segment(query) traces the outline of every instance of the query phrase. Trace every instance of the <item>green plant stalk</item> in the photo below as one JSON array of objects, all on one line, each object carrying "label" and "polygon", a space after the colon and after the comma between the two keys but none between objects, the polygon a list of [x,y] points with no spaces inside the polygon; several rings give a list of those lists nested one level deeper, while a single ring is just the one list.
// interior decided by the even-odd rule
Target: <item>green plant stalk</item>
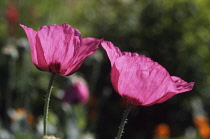
[{"label": "green plant stalk", "polygon": [[45,101],[44,110],[44,123],[43,121],[44,128],[44,132],[43,130],[45,136],[46,134],[47,136],[47,124],[48,114],[49,108],[49,104],[51,93],[53,86],[52,85],[56,74],[54,73],[52,73],[51,76],[48,87]]},{"label": "green plant stalk", "polygon": [[126,120],[130,110],[131,106],[131,104],[128,104],[125,111],[123,115],[123,118],[122,118],[120,126],[118,132],[116,139],[121,139],[122,134],[124,129],[125,123],[126,125]]}]

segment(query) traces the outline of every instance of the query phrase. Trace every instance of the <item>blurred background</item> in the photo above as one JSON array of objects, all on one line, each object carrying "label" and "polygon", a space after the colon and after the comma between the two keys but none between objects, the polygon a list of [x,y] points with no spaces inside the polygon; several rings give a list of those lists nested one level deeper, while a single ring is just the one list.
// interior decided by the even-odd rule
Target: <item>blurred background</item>
[{"label": "blurred background", "polygon": [[[88,0],[0,0],[0,139],[32,139],[41,138],[42,132],[43,109],[46,90],[51,73],[38,71],[31,61],[29,45],[25,33],[18,24],[22,24],[37,30],[41,26],[46,25],[68,23],[73,27],[79,29],[84,37],[104,38],[106,40],[111,41],[123,51],[127,51],[136,52],[150,57],[165,67],[171,75],[179,76],[184,80],[190,82],[195,82],[195,86],[192,91],[177,95],[164,103],[146,107],[133,107],[128,117],[128,119],[122,139],[205,139],[210,138],[210,127],[209,123],[210,103],[210,34],[210,1],[198,0]],[[110,63],[103,49],[99,48],[95,54],[87,58],[82,66],[75,75],[68,77],[62,77],[56,76],[50,104],[49,127],[48,132],[63,139],[112,139],[116,136],[123,112],[126,106],[126,102],[113,90],[109,77],[110,71]],[[87,93],[86,98],[81,99],[81,96],[73,99],[66,97],[66,93],[79,91],[77,82],[84,83],[85,92]]]}]

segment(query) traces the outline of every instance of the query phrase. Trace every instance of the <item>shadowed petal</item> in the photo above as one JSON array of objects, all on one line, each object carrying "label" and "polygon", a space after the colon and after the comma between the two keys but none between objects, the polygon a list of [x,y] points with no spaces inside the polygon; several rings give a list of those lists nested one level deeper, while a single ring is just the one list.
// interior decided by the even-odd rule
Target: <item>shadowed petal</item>
[{"label": "shadowed petal", "polygon": [[75,56],[73,60],[69,62],[67,66],[69,67],[67,71],[62,72],[61,74],[66,75],[72,74],[77,70],[79,69],[83,62],[86,57],[94,53],[95,53],[95,52],[98,48],[98,47],[100,44],[102,40],[101,39],[89,38],[91,37],[82,39],[82,44],[77,54],[75,54]]},{"label": "shadowed petal", "polygon": [[79,51],[78,55],[78,59],[83,59],[88,56],[94,53],[95,53],[95,52],[98,48],[98,47],[102,41],[102,39],[98,39],[87,37],[89,38],[86,38],[82,39],[82,45]]},{"label": "shadowed petal", "polygon": [[37,32],[35,31],[31,28],[29,28],[23,25],[20,25],[25,31],[29,41],[31,50],[32,61],[37,68],[44,71],[48,71],[49,69],[48,64],[46,62],[44,55],[43,49],[41,45],[38,37],[37,36]]},{"label": "shadowed petal", "polygon": [[35,31],[31,28],[29,28],[25,26],[20,24],[20,25],[24,30],[28,38],[30,45],[31,52],[32,60],[35,65],[38,65],[37,57],[36,44],[36,38],[37,32]]}]

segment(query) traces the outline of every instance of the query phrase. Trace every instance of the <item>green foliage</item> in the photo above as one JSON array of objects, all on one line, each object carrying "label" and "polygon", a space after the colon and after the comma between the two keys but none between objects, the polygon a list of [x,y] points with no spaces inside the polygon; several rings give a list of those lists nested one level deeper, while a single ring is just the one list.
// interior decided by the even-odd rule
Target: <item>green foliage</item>
[{"label": "green foliage", "polygon": [[[153,134],[152,129],[157,122],[167,122],[172,125],[175,123],[182,125],[177,136],[183,133],[184,128],[193,124],[189,119],[188,115],[192,116],[190,102],[195,97],[201,98],[207,108],[210,104],[210,84],[210,13],[210,1],[198,0],[105,0],[61,0],[18,0],[16,4],[19,9],[20,15],[19,23],[26,25],[37,30],[40,26],[54,24],[60,24],[65,22],[80,30],[84,37],[90,36],[111,41],[117,46],[124,51],[138,52],[140,54],[145,54],[162,65],[172,74],[180,77],[187,81],[195,81],[195,89],[189,93],[185,93],[177,96],[159,106],[154,106],[148,111],[141,107],[146,114],[142,113],[137,110],[132,118],[137,118],[130,122],[134,124],[136,120],[142,124],[138,125],[144,127],[145,116],[150,118],[150,125],[147,130],[150,138]],[[97,134],[110,133],[113,138],[115,129],[113,129],[118,123],[109,124],[103,121],[105,119],[110,121],[114,119],[105,116],[104,112],[108,112],[108,116],[117,115],[121,119],[118,109],[120,105],[116,98],[120,97],[112,94],[104,98],[103,88],[110,87],[109,72],[110,74],[108,58],[104,54],[104,59],[100,66],[101,72],[95,85],[96,87],[91,93],[99,98],[101,104],[96,106],[96,110],[99,116],[96,127],[106,127],[105,132],[103,128],[93,129],[88,129],[92,131],[97,131]],[[15,79],[17,84],[24,84],[29,87],[25,91],[31,95],[25,95],[32,100],[27,102],[27,108],[32,109],[36,116],[40,116],[42,112],[43,97],[48,83],[49,74],[37,70],[29,60],[27,64],[27,72],[23,72],[29,77],[26,82],[19,82],[21,75],[20,59],[16,61],[17,65],[17,78]],[[5,19],[5,13],[9,0],[0,0],[0,49],[7,44],[8,32],[8,25]],[[0,100],[3,104],[5,95],[8,78],[8,71],[9,71],[7,58],[1,54],[0,59],[1,82],[0,89]],[[90,74],[91,68],[84,64],[80,70],[87,79],[95,79],[94,74]],[[136,136],[135,133],[137,126],[128,126],[133,132],[125,134],[125,137]],[[25,37],[24,31],[18,26],[15,37]],[[55,90],[62,86],[63,80],[58,77],[55,86]],[[59,101],[54,98],[56,101],[51,108],[57,109],[54,111],[59,111]],[[85,127],[83,112],[79,118],[84,120],[79,122],[79,127]],[[13,88],[13,92],[21,92],[21,85],[16,88]],[[161,114],[157,116],[150,111],[157,111]],[[30,59],[29,51],[27,51],[26,58]],[[113,107],[107,104],[113,104],[118,103]],[[147,136],[142,132],[138,132],[143,136]],[[143,121],[138,121],[140,116]],[[108,130],[110,125],[114,127]],[[77,112],[80,113],[80,108],[78,108]],[[165,114],[166,109],[170,111]],[[187,124],[182,124],[184,120]],[[118,118],[114,117],[115,121]],[[173,116],[176,114],[180,116]]]},{"label": "green foliage", "polygon": [[33,134],[25,133],[18,133],[16,134],[15,135],[15,139],[36,139],[36,138]]}]

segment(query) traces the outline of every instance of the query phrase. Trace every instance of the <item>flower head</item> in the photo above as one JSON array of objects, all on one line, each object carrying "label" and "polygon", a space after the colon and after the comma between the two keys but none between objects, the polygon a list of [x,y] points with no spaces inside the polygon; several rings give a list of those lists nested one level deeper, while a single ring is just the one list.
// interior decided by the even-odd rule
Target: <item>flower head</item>
[{"label": "flower head", "polygon": [[166,138],[170,136],[170,128],[167,124],[163,123],[158,124],[155,128],[155,132],[156,136],[162,138]]},{"label": "flower head", "polygon": [[87,102],[89,97],[89,90],[87,84],[83,81],[82,80],[78,81],[72,82],[72,85],[68,87],[65,91],[64,95],[62,99],[62,102],[73,103],[73,104],[75,103],[79,103],[83,104]]},{"label": "flower head", "polygon": [[73,28],[69,25],[65,23],[60,25],[56,25],[42,26],[37,32],[32,29],[27,27],[23,25],[20,25],[25,31],[30,43],[32,60],[35,66],[39,69],[43,71],[47,71],[55,73],[59,75],[64,76],[72,74],[77,70],[78,70],[85,58],[90,55],[94,53],[98,47],[101,41],[100,39],[90,38],[86,38],[82,39],[82,37],[79,31],[78,30]]},{"label": "flower head", "polygon": [[189,83],[186,82],[180,78],[175,76],[170,76],[166,69],[156,62],[153,61],[149,58],[143,55],[139,55],[136,53],[125,52],[121,52],[119,48],[114,46],[111,42],[103,41],[102,46],[106,51],[111,63],[111,81],[114,88],[116,92],[117,92],[130,103],[134,105],[138,105],[147,106],[157,103],[161,103],[167,100],[173,96],[180,93],[184,92],[189,91],[193,88],[194,84],[193,82]]}]

